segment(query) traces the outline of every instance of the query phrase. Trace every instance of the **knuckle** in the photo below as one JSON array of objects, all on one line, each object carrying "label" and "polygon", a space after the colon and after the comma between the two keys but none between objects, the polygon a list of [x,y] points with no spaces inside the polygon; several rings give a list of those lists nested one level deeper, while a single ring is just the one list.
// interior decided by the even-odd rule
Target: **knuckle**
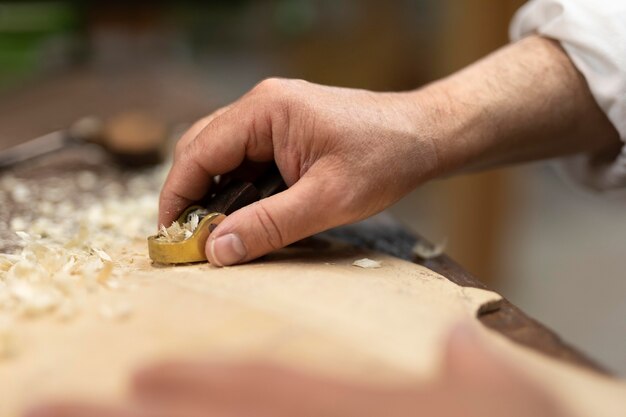
[{"label": "knuckle", "polygon": [[187,144],[184,136],[180,139],[179,139],[175,145],[174,152],[175,155],[180,155],[184,150]]},{"label": "knuckle", "polygon": [[190,127],[186,131],[180,138],[176,143],[174,149],[175,153],[181,153],[189,142],[195,138],[212,119],[214,115],[209,115],[198,120]]},{"label": "knuckle", "polygon": [[256,85],[253,90],[260,93],[266,93],[275,94],[283,90],[287,84],[288,80],[275,77],[267,78],[263,80]]},{"label": "knuckle", "polygon": [[298,101],[299,94],[305,81],[300,80],[277,78],[267,78],[259,83],[253,90],[253,93],[259,95],[263,99],[279,105],[288,105]]},{"label": "knuckle", "polygon": [[171,185],[166,183],[159,195],[159,208],[162,210],[167,209],[171,210],[174,209],[174,210],[178,209],[182,202],[186,201],[187,197],[182,194],[179,190]]},{"label": "knuckle", "polygon": [[260,242],[265,244],[274,250],[284,247],[286,244],[283,234],[276,220],[270,211],[268,210],[263,201],[259,201],[253,204],[256,206],[254,212],[259,225],[260,225],[263,232],[263,236],[259,236]]},{"label": "knuckle", "polygon": [[180,177],[183,173],[187,175],[190,171],[197,170],[204,171],[206,161],[204,157],[205,155],[209,154],[209,148],[210,144],[205,140],[197,136],[188,142],[177,156],[176,164]]},{"label": "knuckle", "polygon": [[186,159],[187,163],[193,162],[197,162],[197,158],[202,155],[204,155],[208,147],[208,142],[199,136],[194,137],[185,148],[183,154]]}]

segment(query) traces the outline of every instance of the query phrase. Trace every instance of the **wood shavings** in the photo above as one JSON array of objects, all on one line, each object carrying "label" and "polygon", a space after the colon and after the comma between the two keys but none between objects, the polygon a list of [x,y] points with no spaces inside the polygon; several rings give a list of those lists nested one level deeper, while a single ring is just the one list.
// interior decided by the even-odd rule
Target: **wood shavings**
[{"label": "wood shavings", "polygon": [[414,254],[420,258],[425,260],[435,258],[443,254],[447,245],[447,239],[445,239],[439,243],[434,245],[421,241],[420,241],[414,246],[412,250]]},{"label": "wood shavings", "polygon": [[93,247],[92,250],[99,256],[102,261],[111,262],[112,262],[112,258],[103,250]]},{"label": "wood shavings", "polygon": [[[91,294],[102,294],[111,299],[100,316],[117,320],[128,316],[133,307],[128,303],[119,303],[117,293],[135,288],[122,278],[131,262],[118,260],[120,249],[153,233],[153,226],[156,222],[159,190],[170,166],[163,165],[153,169],[140,171],[125,179],[126,186],[100,177],[94,172],[86,171],[64,177],[51,177],[36,182],[6,174],[0,177],[0,198],[12,198],[19,216],[0,226],[4,242],[12,242],[15,253],[0,253],[0,317],[38,319],[49,317],[63,322],[71,320],[80,315],[84,301]],[[82,192],[79,199],[74,198],[77,189]],[[39,204],[29,204],[35,196]]]},{"label": "wood shavings", "polygon": [[17,281],[12,285],[11,292],[14,298],[18,303],[19,310],[22,315],[28,317],[35,317],[52,311],[57,308],[63,298],[63,294],[56,288],[44,285],[39,285],[33,284],[23,281]]},{"label": "wood shavings", "polygon": [[[105,261],[103,264],[103,267],[99,272],[97,276],[96,280],[98,283],[105,284],[109,279],[112,275],[114,264],[113,266],[113,262],[109,261]],[[114,287],[108,286],[106,287],[110,288]]]},{"label": "wood shavings", "polygon": [[160,228],[157,239],[161,241],[170,242],[180,242],[190,238],[198,226],[200,220],[198,215],[194,213],[190,217],[189,221],[181,225],[177,220],[173,222],[170,227],[166,228],[162,224]]},{"label": "wood shavings", "polygon": [[15,217],[11,220],[10,224],[10,228],[15,231],[22,231],[28,228],[28,224],[24,218],[20,217]]},{"label": "wood shavings", "polygon": [[[79,315],[81,302],[88,293],[103,292],[110,294],[130,287],[119,280],[124,270],[114,260],[109,251],[153,233],[152,225],[156,222],[159,187],[168,168],[164,166],[154,170],[147,170],[132,177],[125,189],[114,182],[104,186],[93,172],[83,171],[72,181],[55,178],[47,179],[43,184],[31,182],[8,175],[0,177],[0,192],[5,193],[16,202],[28,203],[33,195],[44,201],[25,210],[24,214],[13,218],[7,226],[12,229],[22,250],[12,254],[0,253],[0,314],[15,318],[55,317],[62,321],[67,321]],[[130,306],[120,307],[113,301],[102,317],[123,317],[129,314]],[[96,189],[104,195],[98,197],[87,194],[78,201],[69,198],[77,187],[82,190]],[[119,196],[123,192],[128,193],[128,197]]]},{"label": "wood shavings", "polygon": [[382,267],[382,263],[378,261],[367,258],[361,258],[363,259],[355,260],[352,264],[352,265],[358,267],[366,269],[373,269],[380,268]]},{"label": "wood shavings", "polygon": [[125,320],[131,317],[132,311],[132,307],[130,304],[123,302],[116,303],[110,303],[104,304],[100,307],[99,312],[102,317],[106,319],[118,321]]},{"label": "wood shavings", "polygon": [[93,172],[89,171],[83,171],[78,174],[76,178],[76,182],[79,188],[83,190],[91,190],[95,188],[98,182],[98,178]]},{"label": "wood shavings", "polygon": [[31,192],[28,187],[21,183],[16,183],[11,191],[11,196],[13,200],[19,203],[28,203],[31,197]]},{"label": "wood shavings", "polygon": [[0,254],[0,285],[0,311],[7,311],[15,316],[36,317],[53,313],[66,303],[84,292],[93,289],[93,283],[104,284],[113,274],[113,262],[101,258],[112,258],[102,250],[96,252],[87,248],[77,248],[69,249],[57,243],[35,238],[25,233],[20,233],[26,244],[21,253],[17,255]]},{"label": "wood shavings", "polygon": [[18,237],[27,242],[31,241],[31,236],[27,233],[23,231],[16,231],[15,233]]},{"label": "wood shavings", "polygon": [[184,229],[179,222],[175,221],[167,228],[163,225],[160,227],[157,239],[161,241],[168,242],[179,242],[185,240],[187,237]]}]

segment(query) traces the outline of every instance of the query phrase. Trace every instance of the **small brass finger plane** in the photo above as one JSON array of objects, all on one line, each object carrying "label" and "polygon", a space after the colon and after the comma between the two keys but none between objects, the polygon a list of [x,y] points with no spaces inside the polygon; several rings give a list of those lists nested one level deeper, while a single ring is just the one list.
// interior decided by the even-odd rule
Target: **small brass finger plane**
[{"label": "small brass finger plane", "polygon": [[[278,170],[275,165],[262,175],[258,176],[251,181],[225,177],[218,180],[215,192],[207,197],[204,203],[195,204],[186,208],[170,228],[161,227],[159,234],[148,237],[148,244],[149,256],[155,263],[164,264],[183,264],[207,261],[205,250],[206,243],[213,230],[230,214],[238,209],[284,190],[286,186]],[[169,232],[174,229],[176,236]]]}]

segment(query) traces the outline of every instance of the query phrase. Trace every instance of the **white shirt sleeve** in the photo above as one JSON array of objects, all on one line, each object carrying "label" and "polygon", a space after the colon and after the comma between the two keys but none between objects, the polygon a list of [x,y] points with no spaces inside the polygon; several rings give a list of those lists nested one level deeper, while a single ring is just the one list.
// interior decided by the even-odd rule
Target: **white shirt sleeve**
[{"label": "white shirt sleeve", "polygon": [[[513,41],[531,34],[539,34],[559,41],[575,65],[585,78],[595,99],[619,133],[622,141],[626,142],[626,0],[531,0],[517,12],[511,24],[510,35]],[[591,155],[568,158],[563,161],[562,167],[566,174],[576,181],[593,189],[604,191],[626,187],[626,146],[615,160],[600,162]]]}]

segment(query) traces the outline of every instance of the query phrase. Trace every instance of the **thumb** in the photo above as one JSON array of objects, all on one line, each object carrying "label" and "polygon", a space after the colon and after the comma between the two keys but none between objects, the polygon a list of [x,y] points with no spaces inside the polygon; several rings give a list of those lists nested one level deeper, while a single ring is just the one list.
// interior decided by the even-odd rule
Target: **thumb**
[{"label": "thumb", "polygon": [[205,247],[208,260],[215,266],[227,266],[248,261],[290,244],[296,241],[335,226],[336,217],[324,207],[333,207],[321,201],[319,180],[305,176],[287,190],[247,206],[229,215],[210,236]]}]

